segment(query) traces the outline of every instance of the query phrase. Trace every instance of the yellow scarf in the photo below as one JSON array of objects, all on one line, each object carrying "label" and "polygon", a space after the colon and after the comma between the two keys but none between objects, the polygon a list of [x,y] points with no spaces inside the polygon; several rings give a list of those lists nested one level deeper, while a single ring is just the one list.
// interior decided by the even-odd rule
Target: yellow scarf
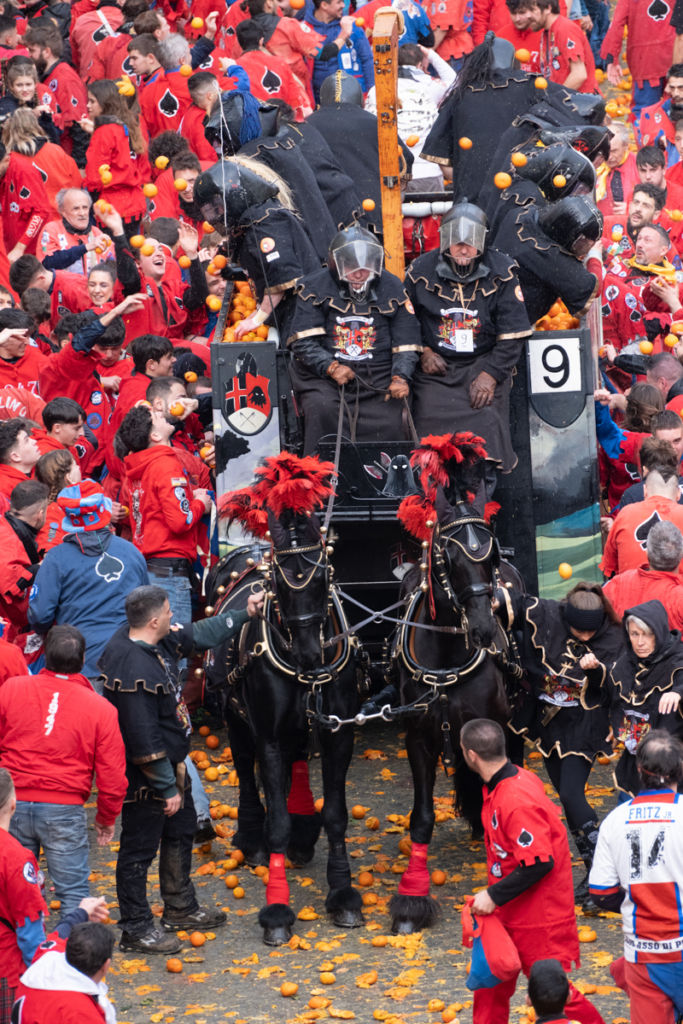
[{"label": "yellow scarf", "polygon": [[[617,168],[610,168],[605,161],[596,171],[597,178],[596,191],[596,201],[599,202],[605,198],[607,186],[607,178],[611,171]],[[620,167],[625,163],[629,156],[630,150],[628,150],[618,166]]]},{"label": "yellow scarf", "polygon": [[637,270],[664,278],[668,283],[672,284],[676,282],[675,276],[676,272],[674,266],[664,259],[662,264],[658,264],[642,265],[636,262],[635,256],[626,261],[629,266]]}]

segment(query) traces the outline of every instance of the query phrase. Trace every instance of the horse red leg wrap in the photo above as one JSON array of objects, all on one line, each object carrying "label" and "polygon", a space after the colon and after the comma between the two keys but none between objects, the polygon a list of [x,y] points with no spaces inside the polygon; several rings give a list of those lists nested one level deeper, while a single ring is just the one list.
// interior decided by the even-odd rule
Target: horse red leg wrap
[{"label": "horse red leg wrap", "polygon": [[285,854],[271,854],[269,864],[269,880],[266,889],[266,901],[268,905],[275,903],[289,905],[289,887],[286,879],[285,866]]},{"label": "horse red leg wrap", "polygon": [[427,867],[428,844],[413,843],[407,870],[403,873],[398,889],[399,895],[420,896],[429,896],[430,890],[430,877]]},{"label": "horse red leg wrap", "polygon": [[287,809],[290,814],[307,815],[315,815],[315,809],[313,797],[310,787],[308,763],[305,759],[293,762],[291,787],[288,799]]}]

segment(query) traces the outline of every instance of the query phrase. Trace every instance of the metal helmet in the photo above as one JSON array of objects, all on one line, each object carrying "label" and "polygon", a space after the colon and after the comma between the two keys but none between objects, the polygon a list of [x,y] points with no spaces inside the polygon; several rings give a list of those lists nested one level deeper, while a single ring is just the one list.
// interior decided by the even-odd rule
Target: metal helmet
[{"label": "metal helmet", "polygon": [[563,129],[540,131],[540,140],[547,146],[560,142],[567,142],[577,151],[583,154],[595,167],[598,157],[606,162],[609,156],[611,133],[607,127],[588,126],[584,127],[575,126]]},{"label": "metal helmet", "polygon": [[[515,46],[509,41],[501,37],[494,36],[492,44],[493,63],[493,67],[504,70],[509,69],[520,69],[520,64],[515,55],[516,51]],[[487,34],[484,41],[488,41],[489,32]]]},{"label": "metal helmet", "polygon": [[454,204],[448,212],[443,216],[439,230],[440,236],[440,250],[442,254],[447,253],[451,245],[468,244],[477,250],[477,256],[465,262],[457,262],[449,256],[450,263],[457,275],[464,278],[470,274],[478,260],[482,257],[485,250],[488,221],[486,215],[482,209],[471,203],[466,198]]},{"label": "metal helmet", "polygon": [[603,229],[603,215],[589,196],[583,195],[567,196],[537,212],[538,224],[544,234],[553,242],[566,251],[580,258],[584,257],[592,244],[601,238]]},{"label": "metal helmet", "polygon": [[[357,225],[336,233],[330,244],[328,264],[331,274],[346,284],[350,298],[362,301],[366,296],[373,280],[382,274],[384,254],[383,247],[372,233]],[[355,282],[350,279],[351,275],[360,270],[370,271],[367,277],[364,281]]]},{"label": "metal helmet", "polygon": [[323,80],[320,90],[320,105],[325,106],[340,103],[353,104],[363,108],[363,90],[357,79],[340,70],[338,70]]},{"label": "metal helmet", "polygon": [[221,161],[199,175],[194,185],[194,199],[201,210],[203,218],[219,230],[223,230],[227,227],[234,231],[242,216],[249,207],[257,206],[278,195],[278,187],[256,174],[251,170],[231,161]]},{"label": "metal helmet", "polygon": [[573,93],[571,99],[580,116],[589,124],[599,126],[603,124],[605,113],[605,100],[602,96],[595,94]]},{"label": "metal helmet", "polygon": [[[567,143],[561,142],[546,147],[530,146],[520,150],[527,158],[527,164],[516,171],[519,177],[536,183],[547,200],[553,202],[570,195],[592,194],[596,181],[595,170],[589,159]],[[557,177],[563,178],[565,183],[556,183]]]}]

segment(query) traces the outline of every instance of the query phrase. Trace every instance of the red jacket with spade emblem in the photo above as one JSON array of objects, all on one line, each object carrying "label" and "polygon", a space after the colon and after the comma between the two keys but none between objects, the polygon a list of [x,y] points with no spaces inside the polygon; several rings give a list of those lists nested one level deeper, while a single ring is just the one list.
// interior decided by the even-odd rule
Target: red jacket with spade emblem
[{"label": "red jacket with spade emblem", "polygon": [[139,100],[142,114],[151,138],[167,130],[178,131],[184,115],[192,103],[185,78],[177,72],[166,72],[160,68],[152,74],[139,91]]},{"label": "red jacket with spade emblem", "polygon": [[13,152],[10,157],[8,169],[0,182],[0,216],[6,252],[10,253],[18,242],[26,245],[25,254],[35,255],[43,226],[51,217],[49,199],[39,171],[18,154]]},{"label": "red jacket with spade emblem", "polygon": [[609,29],[601,45],[601,55],[604,59],[609,55],[617,62],[621,50],[624,28],[628,27],[626,54],[627,64],[634,81],[641,89],[645,81],[654,86],[658,86],[661,78],[665,76],[670,66],[675,32],[670,23],[674,5],[673,0],[618,0]]}]

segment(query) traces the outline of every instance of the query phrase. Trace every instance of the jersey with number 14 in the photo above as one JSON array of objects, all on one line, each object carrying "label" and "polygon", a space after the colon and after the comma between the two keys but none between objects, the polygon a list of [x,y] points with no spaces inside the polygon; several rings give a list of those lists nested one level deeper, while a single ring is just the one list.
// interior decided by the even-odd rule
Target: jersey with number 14
[{"label": "jersey with number 14", "polygon": [[681,962],[683,957],[683,800],[680,795],[669,790],[641,792],[636,798],[615,808],[602,823],[594,861],[590,874],[590,890],[598,895],[616,893],[620,886],[627,892],[621,908],[623,923],[625,957],[628,962],[649,963]]}]

